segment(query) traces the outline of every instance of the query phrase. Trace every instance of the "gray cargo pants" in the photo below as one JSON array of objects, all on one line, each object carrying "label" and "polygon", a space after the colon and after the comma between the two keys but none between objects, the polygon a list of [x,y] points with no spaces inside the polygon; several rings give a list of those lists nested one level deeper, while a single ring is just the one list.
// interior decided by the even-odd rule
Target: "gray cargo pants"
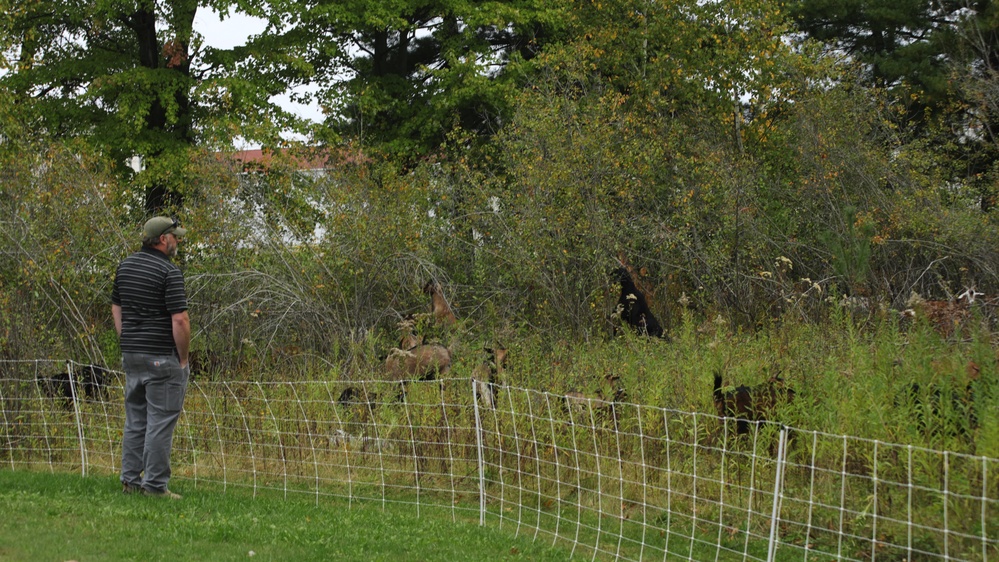
[{"label": "gray cargo pants", "polygon": [[171,474],[170,461],[173,433],[182,409],[187,388],[190,371],[189,367],[181,368],[179,360],[175,355],[153,355],[138,353],[123,353],[123,367],[126,374],[125,389],[125,421],[123,434],[121,480],[123,484],[156,492],[165,492]]}]

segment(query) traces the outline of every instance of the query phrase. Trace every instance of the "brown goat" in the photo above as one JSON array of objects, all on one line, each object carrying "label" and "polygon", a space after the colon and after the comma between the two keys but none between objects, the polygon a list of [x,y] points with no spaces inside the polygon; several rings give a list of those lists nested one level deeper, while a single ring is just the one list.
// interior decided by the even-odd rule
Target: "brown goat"
[{"label": "brown goat", "polygon": [[392,349],[385,361],[385,370],[390,379],[398,381],[417,379],[422,380],[433,380],[436,376],[446,373],[450,368],[452,360],[451,350],[439,344],[422,344],[408,350],[398,349]]},{"label": "brown goat", "polygon": [[423,286],[423,292],[431,296],[431,313],[436,321],[448,327],[456,323],[456,317],[452,308],[444,297],[442,289],[439,283],[435,280],[431,279]]},{"label": "brown goat", "polygon": [[564,403],[567,411],[580,414],[586,411],[588,407],[589,400],[586,395],[581,392],[575,390],[571,390],[563,395]]},{"label": "brown goat", "polygon": [[719,418],[731,417],[737,419],[737,435],[749,433],[750,422],[769,422],[778,407],[792,402],[795,395],[794,390],[784,384],[784,380],[776,376],[771,378],[766,382],[756,386],[740,386],[727,392],[722,390],[722,375],[717,371],[714,375],[713,392],[713,399]]},{"label": "brown goat", "polygon": [[416,324],[416,318],[412,315],[408,315],[396,325],[400,328],[400,340],[398,348],[406,351],[411,350],[424,343],[424,336],[415,334],[414,331]]},{"label": "brown goat", "polygon": [[476,395],[488,409],[495,409],[498,395],[498,385],[504,369],[504,363],[508,350],[501,348],[485,348],[489,357],[474,368],[471,376],[475,382]]},{"label": "brown goat", "polygon": [[978,292],[973,287],[966,289],[958,295],[948,300],[926,300],[913,291],[906,303],[907,308],[901,312],[900,320],[907,322],[923,318],[944,338],[955,338],[968,337],[975,315],[972,310],[977,309],[987,323],[994,323],[995,319],[994,312],[999,299],[987,297],[984,293]]},{"label": "brown goat", "polygon": [[594,414],[602,418],[608,413],[616,429],[618,422],[618,404],[627,400],[627,393],[623,386],[619,375],[611,373],[603,377],[601,386],[594,397],[590,397],[583,393],[576,390],[569,391],[563,395],[564,406],[569,413],[583,414],[589,410],[592,403]]}]

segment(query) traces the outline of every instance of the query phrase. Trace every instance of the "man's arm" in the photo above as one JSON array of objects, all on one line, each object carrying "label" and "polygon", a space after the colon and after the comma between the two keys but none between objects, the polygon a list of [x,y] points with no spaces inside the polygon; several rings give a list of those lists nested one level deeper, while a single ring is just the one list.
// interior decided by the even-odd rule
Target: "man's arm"
[{"label": "man's arm", "polygon": [[116,331],[120,339],[122,330],[122,311],[121,306],[116,304],[112,304],[112,314]]},{"label": "man's arm", "polygon": [[189,358],[190,336],[190,323],[188,311],[172,314],[173,337],[180,361],[181,368],[187,366]]}]

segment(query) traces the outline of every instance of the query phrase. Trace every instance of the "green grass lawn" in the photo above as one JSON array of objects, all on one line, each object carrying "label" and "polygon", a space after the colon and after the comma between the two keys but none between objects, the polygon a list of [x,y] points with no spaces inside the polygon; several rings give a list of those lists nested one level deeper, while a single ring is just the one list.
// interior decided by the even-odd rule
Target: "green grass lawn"
[{"label": "green grass lawn", "polygon": [[253,562],[276,560],[351,560],[431,561],[436,560],[569,560],[569,550],[515,536],[506,530],[480,526],[473,520],[452,520],[451,512],[423,508],[420,518],[407,506],[355,503],[349,507],[344,501],[324,499],[317,506],[314,499],[252,496],[243,491],[222,493],[214,490],[176,488],[185,497],[178,501],[122,494],[116,478],[0,470],[0,561],[181,560],[249,560]]}]

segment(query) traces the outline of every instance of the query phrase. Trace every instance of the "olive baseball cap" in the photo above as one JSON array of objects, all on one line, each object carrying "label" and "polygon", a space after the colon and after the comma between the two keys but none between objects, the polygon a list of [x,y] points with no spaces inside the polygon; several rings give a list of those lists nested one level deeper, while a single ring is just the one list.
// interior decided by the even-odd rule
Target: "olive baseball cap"
[{"label": "olive baseball cap", "polygon": [[166,234],[173,234],[179,237],[186,235],[187,231],[185,228],[182,228],[177,220],[170,217],[162,216],[158,216],[150,219],[145,223],[143,230],[145,238],[154,238]]}]

